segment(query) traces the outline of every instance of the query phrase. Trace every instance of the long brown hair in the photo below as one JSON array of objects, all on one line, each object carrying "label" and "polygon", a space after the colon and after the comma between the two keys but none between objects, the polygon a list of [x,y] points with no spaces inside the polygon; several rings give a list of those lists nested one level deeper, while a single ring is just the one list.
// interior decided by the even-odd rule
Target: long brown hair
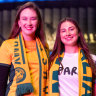
[{"label": "long brown hair", "polygon": [[[78,39],[77,43],[79,47],[81,47],[84,52],[86,57],[87,57],[89,64],[92,69],[93,73],[96,74],[96,70],[95,72],[96,68],[95,70],[95,65],[93,60],[91,56],[90,55],[89,49],[87,43],[86,44],[85,40],[83,36],[83,32],[82,34],[80,27],[79,28],[78,24],[74,19],[70,18],[66,17],[68,18],[64,18],[63,21],[62,19],[58,25],[56,39],[52,53],[50,56],[50,64],[52,64],[51,63],[55,58],[58,54],[58,58],[60,56],[60,52],[63,50],[65,50],[64,45],[61,41],[60,34],[60,28],[62,23],[67,21],[73,23],[76,27],[78,31],[78,32],[80,35],[78,38]],[[61,63],[59,59],[60,65]],[[49,65],[50,68],[51,65]]]},{"label": "long brown hair", "polygon": [[19,28],[18,22],[20,18],[20,14],[24,9],[29,8],[34,9],[36,12],[38,17],[38,21],[39,23],[37,29],[35,33],[35,36],[40,38],[41,41],[45,48],[46,45],[45,42],[46,44],[45,40],[45,36],[43,28],[43,26],[42,22],[43,24],[40,12],[38,7],[35,3],[31,2],[28,2],[24,4],[25,5],[20,6],[18,10],[17,9],[17,14],[13,25],[12,28],[11,33],[9,37],[9,39],[12,38],[14,38],[20,33],[21,29],[22,28]]}]

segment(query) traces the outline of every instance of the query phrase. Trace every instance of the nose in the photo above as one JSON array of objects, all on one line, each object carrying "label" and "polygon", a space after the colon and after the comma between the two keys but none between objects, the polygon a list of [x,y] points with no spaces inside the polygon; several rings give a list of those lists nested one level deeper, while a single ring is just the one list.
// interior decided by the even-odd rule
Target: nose
[{"label": "nose", "polygon": [[29,25],[31,25],[31,20],[28,20],[27,23]]},{"label": "nose", "polygon": [[67,29],[66,35],[70,35],[70,31],[68,30]]}]

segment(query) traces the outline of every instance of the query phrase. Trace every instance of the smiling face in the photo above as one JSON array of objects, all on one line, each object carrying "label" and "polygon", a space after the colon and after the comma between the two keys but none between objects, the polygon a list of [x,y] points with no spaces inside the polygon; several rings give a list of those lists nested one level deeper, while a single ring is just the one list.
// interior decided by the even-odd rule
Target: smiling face
[{"label": "smiling face", "polygon": [[61,40],[65,47],[66,46],[73,46],[77,45],[77,42],[79,35],[78,31],[75,25],[69,21],[66,21],[62,23],[60,29],[60,36]]},{"label": "smiling face", "polygon": [[21,27],[21,29],[24,39],[27,39],[29,37],[33,37],[34,38],[35,37],[35,33],[37,28],[38,23],[38,19],[37,14],[35,10],[31,8],[28,8],[24,9],[22,12],[21,10],[20,16],[20,20],[18,22],[19,27]]}]

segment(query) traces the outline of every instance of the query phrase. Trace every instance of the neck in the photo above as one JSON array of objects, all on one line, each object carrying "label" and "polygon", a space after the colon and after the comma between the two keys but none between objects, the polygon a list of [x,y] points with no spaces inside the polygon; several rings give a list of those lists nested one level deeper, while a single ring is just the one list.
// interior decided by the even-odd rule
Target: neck
[{"label": "neck", "polygon": [[35,38],[35,35],[28,35],[22,34],[24,39],[24,40],[29,41],[35,40],[36,36]]},{"label": "neck", "polygon": [[65,46],[65,52],[68,53],[77,53],[78,51],[78,45],[74,45],[76,46]]}]

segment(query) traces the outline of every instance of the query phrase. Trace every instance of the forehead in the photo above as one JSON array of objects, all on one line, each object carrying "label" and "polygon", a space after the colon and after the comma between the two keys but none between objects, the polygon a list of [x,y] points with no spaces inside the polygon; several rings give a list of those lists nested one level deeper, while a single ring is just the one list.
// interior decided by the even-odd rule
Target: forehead
[{"label": "forehead", "polygon": [[20,16],[20,17],[25,16],[37,16],[37,14],[35,10],[31,8],[25,8],[25,9],[21,11]]},{"label": "forehead", "polygon": [[69,21],[66,21],[61,23],[61,28],[60,26],[61,30],[63,28],[76,27],[73,23]]}]

